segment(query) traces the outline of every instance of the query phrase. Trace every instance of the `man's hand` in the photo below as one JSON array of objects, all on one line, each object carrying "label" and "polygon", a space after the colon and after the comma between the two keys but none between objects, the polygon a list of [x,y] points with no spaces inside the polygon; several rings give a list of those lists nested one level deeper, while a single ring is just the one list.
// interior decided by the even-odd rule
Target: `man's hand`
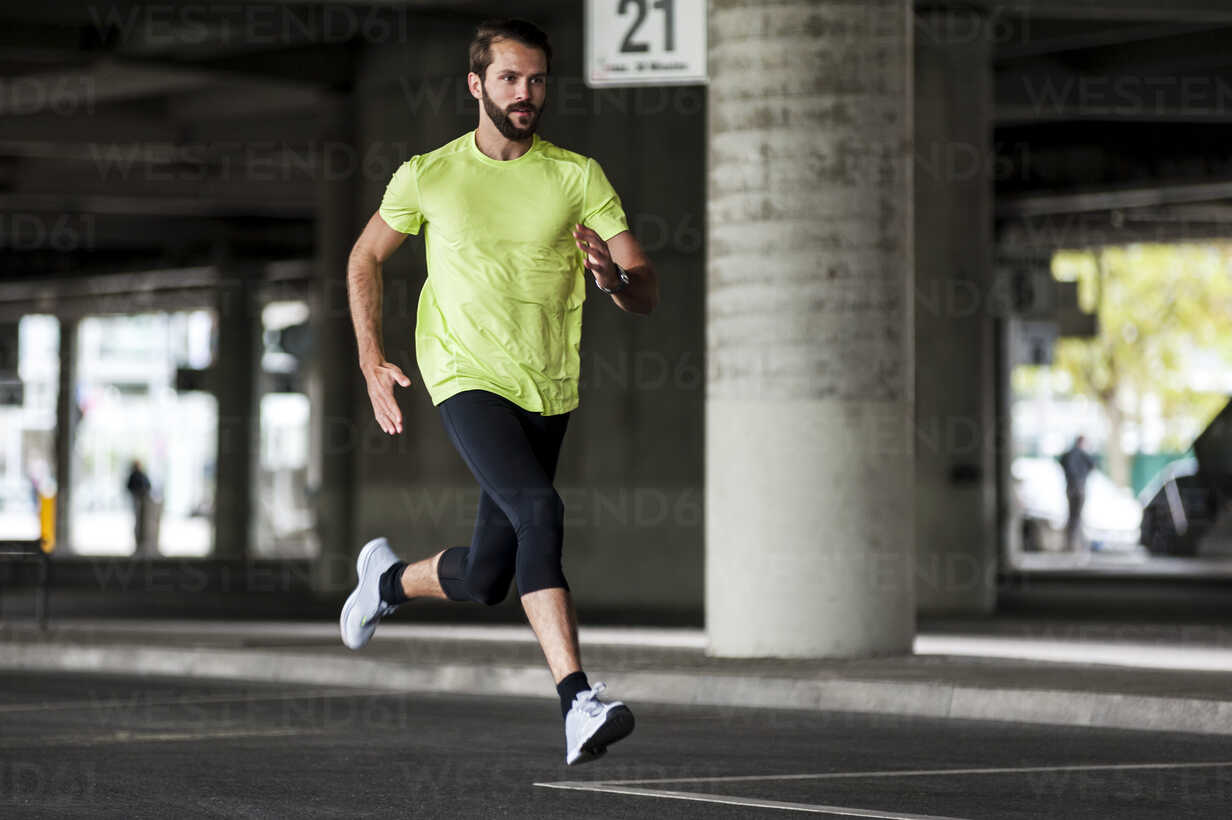
[{"label": "man's hand", "polygon": [[410,387],[411,381],[396,364],[385,361],[369,366],[362,367],[367,384],[368,395],[372,403],[375,418],[383,431],[388,434],[402,433],[402,418],[399,406],[394,396],[393,387],[395,383],[403,387]]},{"label": "man's hand", "polygon": [[[576,243],[585,255],[585,267],[599,285],[608,291],[617,290],[611,297],[615,304],[623,310],[640,315],[649,314],[659,302],[658,276],[631,231],[627,229],[616,234],[606,241],[600,238],[595,230],[576,223],[572,232]],[[629,287],[621,287],[621,279],[617,271],[617,265],[625,271],[629,279]]]},{"label": "man's hand", "polygon": [[584,265],[600,286],[610,289],[616,288],[621,282],[607,244],[594,230],[578,223],[572,231],[577,246],[585,253]]}]

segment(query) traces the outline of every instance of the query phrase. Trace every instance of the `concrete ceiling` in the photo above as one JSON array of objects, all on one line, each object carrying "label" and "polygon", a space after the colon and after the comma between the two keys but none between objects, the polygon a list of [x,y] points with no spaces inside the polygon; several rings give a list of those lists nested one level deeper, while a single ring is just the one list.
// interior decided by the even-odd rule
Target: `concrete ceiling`
[{"label": "concrete ceiling", "polygon": [[[6,2],[0,5],[0,211],[0,277],[25,277],[44,271],[126,263],[128,257],[189,257],[219,240],[282,256],[309,255],[312,247],[313,180],[292,171],[258,189],[233,171],[247,163],[295,165],[295,153],[308,150],[323,105],[350,92],[359,38],[325,36],[325,5],[294,0],[248,7],[232,4],[187,6],[60,0],[41,4]],[[1023,220],[1081,218],[1116,230],[1176,235],[1178,224],[1193,226],[1193,236],[1219,232],[1232,203],[1232,3],[1218,0],[1002,0],[985,4],[994,24],[995,142],[998,154],[997,219],[1006,236],[1021,236]],[[330,3],[329,7],[380,25],[423,14],[469,20],[508,12],[508,4],[476,0]],[[90,247],[23,246],[15,219],[38,214],[46,226],[59,219],[93,232]],[[281,8],[297,23],[273,38],[245,36],[244,14],[276,14]],[[518,13],[549,25],[580,13],[562,2],[520,2]],[[919,1],[916,7],[929,10],[949,4]]]}]

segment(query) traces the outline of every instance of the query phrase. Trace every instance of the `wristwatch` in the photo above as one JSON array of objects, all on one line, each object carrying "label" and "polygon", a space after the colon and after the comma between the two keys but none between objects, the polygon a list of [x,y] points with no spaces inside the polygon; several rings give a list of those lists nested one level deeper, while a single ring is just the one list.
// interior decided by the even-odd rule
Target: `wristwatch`
[{"label": "wristwatch", "polygon": [[630,280],[626,271],[613,261],[614,268],[615,267],[621,281],[619,285],[614,288],[610,289],[603,287],[596,278],[595,282],[598,288],[605,293],[610,294],[616,294],[628,288],[630,284]]}]

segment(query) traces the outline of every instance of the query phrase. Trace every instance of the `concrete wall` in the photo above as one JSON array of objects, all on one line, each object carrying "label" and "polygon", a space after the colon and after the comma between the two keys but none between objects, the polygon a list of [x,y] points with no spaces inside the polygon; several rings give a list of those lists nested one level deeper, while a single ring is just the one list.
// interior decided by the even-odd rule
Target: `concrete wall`
[{"label": "concrete wall", "polygon": [[[703,233],[705,92],[699,87],[590,91],[582,81],[582,28],[578,18],[538,21],[549,33],[556,51],[540,137],[598,160],[620,195],[634,231],[651,257],[661,278],[661,306],[650,318],[628,315],[591,287],[584,310],[581,405],[571,418],[556,481],[566,504],[565,566],[581,615],[702,619]],[[405,434],[392,439],[379,432],[362,389],[354,394],[356,503],[352,552],[367,538],[387,534],[403,558],[414,559],[449,545],[468,544],[479,488],[447,437],[419,377],[412,341],[415,309],[425,273],[422,235],[410,238],[385,267],[385,351],[416,383],[400,396]],[[475,20],[425,18],[415,29],[414,42],[368,46],[359,59],[356,92],[358,161],[362,161],[360,197],[364,220],[375,210],[393,168],[412,155],[429,151],[477,126],[477,104],[466,91],[467,48]]]}]

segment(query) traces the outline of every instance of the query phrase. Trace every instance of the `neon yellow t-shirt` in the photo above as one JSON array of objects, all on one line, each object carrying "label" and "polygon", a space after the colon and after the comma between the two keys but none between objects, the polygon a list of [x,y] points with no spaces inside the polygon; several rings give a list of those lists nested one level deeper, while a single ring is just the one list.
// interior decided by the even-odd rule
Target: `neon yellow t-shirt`
[{"label": "neon yellow t-shirt", "polygon": [[597,162],[534,136],[531,148],[509,162],[492,159],[477,149],[473,130],[427,154],[414,156],[398,168],[387,187],[378,213],[396,231],[415,235],[424,227],[428,276],[418,302],[415,336],[416,358],[434,406],[462,390],[484,389],[502,396],[527,410],[553,416],[577,408],[582,313],[587,281],[581,251],[575,246],[571,228],[580,221],[606,240],[628,228],[621,202]]}]

